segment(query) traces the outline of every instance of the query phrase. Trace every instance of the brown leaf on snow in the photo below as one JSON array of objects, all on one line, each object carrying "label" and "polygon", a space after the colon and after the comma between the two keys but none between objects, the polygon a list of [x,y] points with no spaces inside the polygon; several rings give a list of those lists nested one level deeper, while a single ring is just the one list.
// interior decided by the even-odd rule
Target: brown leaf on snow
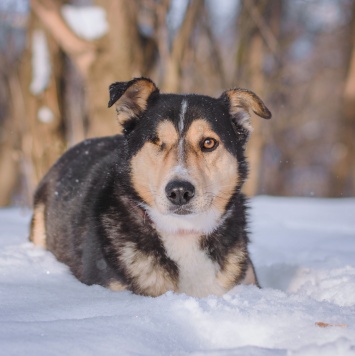
[{"label": "brown leaf on snow", "polygon": [[323,322],[315,322],[315,326],[316,324],[317,326],[322,328],[331,327],[348,327],[348,325],[346,324],[331,324]]}]

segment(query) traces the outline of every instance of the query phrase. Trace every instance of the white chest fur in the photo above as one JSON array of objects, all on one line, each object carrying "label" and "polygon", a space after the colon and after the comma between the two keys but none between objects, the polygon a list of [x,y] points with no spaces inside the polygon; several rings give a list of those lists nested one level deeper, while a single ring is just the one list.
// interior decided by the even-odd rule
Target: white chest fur
[{"label": "white chest fur", "polygon": [[169,234],[162,236],[162,238],[167,254],[177,265],[179,269],[179,273],[178,292],[198,297],[204,297],[210,295],[222,295],[227,291],[218,283],[217,274],[220,268],[218,264],[212,261],[200,247],[198,235],[185,233],[183,234]]}]

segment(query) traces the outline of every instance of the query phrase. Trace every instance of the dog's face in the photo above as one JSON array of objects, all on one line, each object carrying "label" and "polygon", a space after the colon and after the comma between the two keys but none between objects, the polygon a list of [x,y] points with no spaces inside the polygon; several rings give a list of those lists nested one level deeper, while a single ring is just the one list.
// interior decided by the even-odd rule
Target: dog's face
[{"label": "dog's face", "polygon": [[130,168],[132,185],[142,200],[142,204],[159,229],[167,232],[176,233],[184,231],[206,234],[212,232],[219,224],[233,195],[238,192],[245,178],[247,170],[244,155],[244,147],[250,132],[249,109],[253,110],[256,114],[265,118],[270,118],[271,114],[259,98],[252,92],[241,89],[234,89],[224,92],[219,99],[198,95],[186,95],[160,94],[154,83],[143,77],[124,83],[115,83],[111,85],[109,107],[115,103],[119,122],[123,127],[127,140],[130,156]]}]

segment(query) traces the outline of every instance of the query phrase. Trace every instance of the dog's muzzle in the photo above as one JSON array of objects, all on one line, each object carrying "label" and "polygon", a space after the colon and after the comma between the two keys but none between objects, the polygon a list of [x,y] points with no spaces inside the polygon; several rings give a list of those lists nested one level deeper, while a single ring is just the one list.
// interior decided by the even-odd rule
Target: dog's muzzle
[{"label": "dog's muzzle", "polygon": [[191,201],[195,194],[195,188],[191,183],[187,181],[174,180],[169,182],[165,188],[165,190],[166,196],[171,203],[178,206],[182,206],[185,205]]}]

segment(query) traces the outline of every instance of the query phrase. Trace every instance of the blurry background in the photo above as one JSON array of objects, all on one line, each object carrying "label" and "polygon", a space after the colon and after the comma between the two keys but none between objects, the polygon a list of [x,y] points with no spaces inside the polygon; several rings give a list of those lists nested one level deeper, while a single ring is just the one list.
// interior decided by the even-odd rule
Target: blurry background
[{"label": "blurry background", "polygon": [[246,87],[256,92],[274,114],[271,122],[253,116],[254,133],[249,143],[248,154],[251,164],[251,172],[245,191],[249,194],[259,194],[334,197],[355,196],[355,3],[349,0],[74,0],[0,0],[0,206],[11,204],[29,204],[37,182],[63,151],[87,137],[118,133],[114,109],[107,109],[109,83],[143,75],[151,77],[163,92],[195,92],[217,96],[230,87]]}]

